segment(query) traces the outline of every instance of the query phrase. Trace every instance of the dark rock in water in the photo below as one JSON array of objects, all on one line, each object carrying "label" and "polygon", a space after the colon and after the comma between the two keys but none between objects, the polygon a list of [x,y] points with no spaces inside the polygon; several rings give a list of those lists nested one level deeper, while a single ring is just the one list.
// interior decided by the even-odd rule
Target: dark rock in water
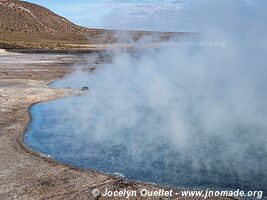
[{"label": "dark rock in water", "polygon": [[88,90],[89,88],[87,86],[83,86],[81,90],[84,91]]}]

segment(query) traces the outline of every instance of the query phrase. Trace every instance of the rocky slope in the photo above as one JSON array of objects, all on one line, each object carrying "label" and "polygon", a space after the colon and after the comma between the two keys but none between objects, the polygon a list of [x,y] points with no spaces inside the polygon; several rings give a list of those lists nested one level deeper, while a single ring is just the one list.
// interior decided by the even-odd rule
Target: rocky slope
[{"label": "rocky slope", "polygon": [[162,33],[142,31],[121,31],[94,29],[87,28],[76,25],[64,18],[41,6],[23,1],[13,0],[0,0],[0,49],[40,49],[45,50],[45,49],[68,50],[94,50],[105,49],[111,45],[107,45],[113,43],[126,45],[125,44],[139,39],[144,36],[152,36],[157,43],[159,40],[165,40],[174,35],[181,37],[192,35],[189,33]]},{"label": "rocky slope", "polygon": [[78,26],[72,23],[66,19],[41,6],[26,2],[22,1],[14,0],[0,0],[0,48],[11,48],[18,47],[41,48],[45,47],[50,48],[60,48],[60,45],[68,44],[72,43],[77,44],[85,44],[90,43],[90,38],[93,38],[97,35],[103,33],[103,30],[90,29]]},{"label": "rocky slope", "polygon": [[34,35],[41,34],[41,35],[47,33],[53,35],[62,33],[62,32],[70,34],[78,34],[83,33],[87,30],[72,23],[66,19],[55,14],[49,10],[41,6],[33,4],[26,2],[14,0],[0,0],[1,17],[0,26],[3,31],[10,31],[17,32],[23,34],[30,34]]}]

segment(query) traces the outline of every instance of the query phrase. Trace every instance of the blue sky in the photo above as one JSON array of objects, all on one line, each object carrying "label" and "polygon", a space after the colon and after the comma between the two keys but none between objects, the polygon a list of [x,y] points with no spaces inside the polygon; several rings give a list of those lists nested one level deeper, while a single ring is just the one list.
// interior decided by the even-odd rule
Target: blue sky
[{"label": "blue sky", "polygon": [[71,21],[82,26],[100,28],[123,29],[152,30],[182,31],[187,27],[181,27],[177,30],[177,26],[178,22],[172,19],[178,19],[182,21],[186,20],[186,13],[183,8],[184,0],[167,0],[163,1],[157,0],[145,0],[141,1],[133,0],[54,0],[56,1],[48,0],[26,0],[46,7],[58,14],[65,17]]},{"label": "blue sky", "polygon": [[[41,5],[68,19],[73,22],[82,26],[96,28],[102,28],[126,30],[140,30],[163,31],[195,31],[189,24],[197,25],[189,8],[196,4],[199,6],[204,2],[206,2],[205,6],[206,12],[211,12],[209,1],[215,3],[211,0],[206,0],[202,1],[198,0],[25,0],[27,1]],[[232,4],[234,2],[238,3],[242,2],[246,4],[255,4],[255,2],[260,2],[265,0],[221,0],[227,4]],[[216,4],[220,5],[219,0]],[[226,9],[224,12],[228,12]]]}]

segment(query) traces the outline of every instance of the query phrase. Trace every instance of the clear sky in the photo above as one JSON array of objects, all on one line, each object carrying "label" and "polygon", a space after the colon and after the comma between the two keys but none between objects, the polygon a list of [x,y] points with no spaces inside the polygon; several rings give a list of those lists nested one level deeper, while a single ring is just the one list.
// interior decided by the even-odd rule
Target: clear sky
[{"label": "clear sky", "polygon": [[[41,5],[68,19],[73,22],[82,26],[96,28],[125,29],[160,31],[194,31],[190,24],[198,25],[193,23],[192,22],[192,14],[188,8],[189,7],[196,3],[201,4],[201,0],[122,0],[25,0],[27,1]],[[228,3],[232,1],[239,2],[244,2],[249,4],[266,0],[224,0]],[[205,4],[207,8],[207,12],[209,12],[209,4]],[[207,2],[210,0],[204,0]]]},{"label": "clear sky", "polygon": [[152,30],[183,31],[184,27],[179,27],[179,30],[177,28],[177,21],[173,20],[174,19],[186,20],[186,13],[182,6],[186,0],[166,0],[162,1],[158,0],[90,0],[25,0],[27,1],[41,5],[46,7],[58,14],[65,17],[71,21],[82,26],[100,28],[125,29]]}]

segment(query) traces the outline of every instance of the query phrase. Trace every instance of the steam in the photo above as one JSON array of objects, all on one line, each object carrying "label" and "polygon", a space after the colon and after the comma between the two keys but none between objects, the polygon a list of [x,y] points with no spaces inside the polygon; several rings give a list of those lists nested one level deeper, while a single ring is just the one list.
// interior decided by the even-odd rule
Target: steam
[{"label": "steam", "polygon": [[[247,189],[264,189],[267,183],[266,163],[267,159],[267,92],[266,47],[267,43],[266,28],[266,11],[267,6],[265,1],[256,1],[252,3],[245,1],[235,1],[225,0],[221,1],[203,0],[185,4],[193,16],[191,26],[198,32],[202,33],[199,41],[209,41],[213,44],[225,44],[221,46],[215,45],[202,46],[195,42],[177,41],[171,41],[160,49],[136,52],[132,54],[125,52],[120,52],[113,57],[112,63],[100,65],[93,74],[79,70],[62,80],[55,83],[56,87],[75,87],[79,88],[85,85],[89,86],[90,91],[83,96],[55,101],[43,106],[43,114],[51,114],[48,120],[54,125],[47,127],[51,133],[54,143],[46,138],[50,148],[61,153],[64,147],[66,152],[102,153],[108,156],[102,165],[94,160],[89,163],[90,167],[98,166],[101,170],[111,172],[120,172],[131,178],[136,178],[137,174],[146,181],[151,181],[179,186],[197,186],[208,185],[214,187],[243,187]],[[83,165],[87,161],[80,158],[77,165]]]}]

